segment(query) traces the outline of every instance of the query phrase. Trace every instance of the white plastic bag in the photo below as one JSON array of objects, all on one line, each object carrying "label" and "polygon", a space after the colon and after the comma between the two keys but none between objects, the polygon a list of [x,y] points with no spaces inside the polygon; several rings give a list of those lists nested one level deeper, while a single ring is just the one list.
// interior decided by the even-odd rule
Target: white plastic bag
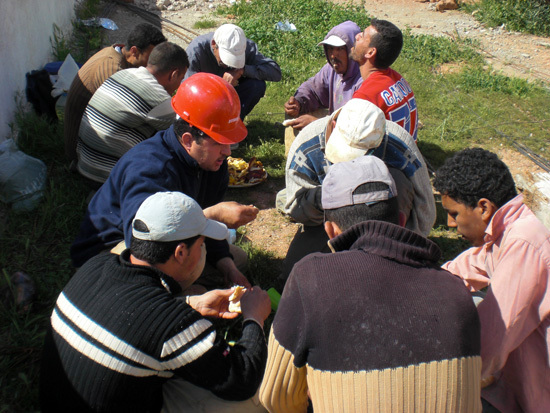
[{"label": "white plastic bag", "polygon": [[59,96],[64,93],[67,93],[71,85],[71,84],[79,69],[78,65],[76,63],[70,54],[68,54],[65,60],[59,69],[57,76],[57,79],[53,85],[53,88],[51,94],[54,98]]},{"label": "white plastic bag", "polygon": [[12,138],[0,143],[0,201],[11,204],[13,209],[23,211],[31,211],[37,206],[42,196],[45,187],[47,172],[46,165],[40,160],[32,157],[24,153],[18,149]]}]

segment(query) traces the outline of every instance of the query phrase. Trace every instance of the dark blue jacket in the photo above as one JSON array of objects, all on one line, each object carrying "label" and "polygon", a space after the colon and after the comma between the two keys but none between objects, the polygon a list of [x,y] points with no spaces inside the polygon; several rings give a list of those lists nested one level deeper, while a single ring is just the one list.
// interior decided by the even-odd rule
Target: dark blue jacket
[{"label": "dark blue jacket", "polygon": [[[204,171],[182,146],[171,125],[169,129],[159,132],[151,138],[140,143],[123,155],[112,170],[107,180],[92,198],[76,239],[71,247],[71,257],[75,266],[79,267],[90,258],[102,251],[113,247],[124,239],[128,247],[131,237],[131,223],[141,203],[149,196],[157,192],[172,191],[180,191],[195,199],[203,209],[223,201],[228,184],[227,162],[223,163],[219,170],[215,172]],[[227,242],[206,239],[207,260],[212,263],[230,255]]]}]

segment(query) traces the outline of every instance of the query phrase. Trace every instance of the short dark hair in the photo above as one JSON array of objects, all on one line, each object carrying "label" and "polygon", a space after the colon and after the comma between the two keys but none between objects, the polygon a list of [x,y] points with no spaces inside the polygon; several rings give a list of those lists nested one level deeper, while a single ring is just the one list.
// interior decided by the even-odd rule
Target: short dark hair
[{"label": "short dark hair", "polygon": [[148,66],[154,66],[157,72],[162,73],[171,72],[169,71],[185,69],[189,67],[189,60],[186,52],[182,47],[170,42],[163,42],[156,46],[151,53],[148,62]]},{"label": "short dark hair", "polygon": [[205,138],[209,136],[199,129],[190,124],[186,121],[180,118],[174,122],[174,131],[180,141],[181,137],[184,133],[189,132],[193,137],[195,141],[199,145],[203,140]]},{"label": "short dark hair", "polygon": [[374,63],[377,68],[384,69],[389,68],[395,61],[398,57],[403,47],[403,36],[401,30],[391,22],[385,20],[375,19],[371,19],[371,25],[377,32],[370,38],[370,47],[375,47],[377,50]]},{"label": "short dark hair", "polygon": [[[141,260],[153,265],[161,263],[166,263],[170,257],[174,254],[176,247],[183,242],[189,248],[199,239],[200,235],[197,236],[183,240],[179,240],[166,242],[156,241],[151,241],[138,239],[133,236],[131,238],[130,250],[132,255]],[[143,232],[149,231],[146,225],[142,220],[135,220],[133,224],[136,229]]]},{"label": "short dark hair", "polygon": [[155,46],[163,42],[167,41],[161,30],[149,24],[142,23],[135,26],[132,30],[128,36],[127,41],[125,47],[127,51],[133,46],[137,47],[140,50],[145,50],[151,45]]},{"label": "short dark hair", "polygon": [[[336,223],[341,230],[344,231],[357,224],[364,221],[375,220],[389,222],[395,224],[399,224],[399,210],[397,197],[393,197],[387,200],[369,204],[364,203],[360,204],[347,206],[334,209],[325,209],[325,220]],[[376,191],[388,190],[388,186],[380,182],[372,182],[363,184],[356,188],[353,194],[361,194]]]},{"label": "short dark hair", "polygon": [[436,172],[434,183],[435,189],[443,195],[447,195],[455,201],[466,205],[472,208],[476,207],[479,200],[485,198],[491,201],[499,208],[517,195],[515,184],[508,167],[492,152],[479,148],[471,148],[460,151],[446,160],[443,165]]}]

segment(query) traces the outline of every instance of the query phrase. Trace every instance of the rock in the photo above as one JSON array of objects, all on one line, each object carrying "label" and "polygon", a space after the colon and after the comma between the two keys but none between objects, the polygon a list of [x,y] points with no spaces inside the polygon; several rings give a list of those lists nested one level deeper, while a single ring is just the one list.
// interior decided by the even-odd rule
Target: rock
[{"label": "rock", "polygon": [[458,9],[458,5],[455,0],[442,0],[437,2],[436,7],[436,11],[453,10],[454,10]]}]

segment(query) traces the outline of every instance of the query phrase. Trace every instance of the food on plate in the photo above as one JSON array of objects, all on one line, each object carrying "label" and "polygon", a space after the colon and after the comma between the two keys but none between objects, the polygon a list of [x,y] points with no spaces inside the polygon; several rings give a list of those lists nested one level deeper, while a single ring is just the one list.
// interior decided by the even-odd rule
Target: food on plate
[{"label": "food on plate", "polygon": [[228,157],[229,184],[230,186],[251,185],[263,182],[267,177],[267,173],[266,173],[262,163],[254,157],[248,162],[247,162],[241,158]]},{"label": "food on plate", "polygon": [[246,292],[246,288],[245,288],[241,286],[236,286],[233,292],[229,298],[229,306],[228,308],[229,312],[239,313],[243,312],[241,310],[241,305],[240,301],[243,295]]}]

